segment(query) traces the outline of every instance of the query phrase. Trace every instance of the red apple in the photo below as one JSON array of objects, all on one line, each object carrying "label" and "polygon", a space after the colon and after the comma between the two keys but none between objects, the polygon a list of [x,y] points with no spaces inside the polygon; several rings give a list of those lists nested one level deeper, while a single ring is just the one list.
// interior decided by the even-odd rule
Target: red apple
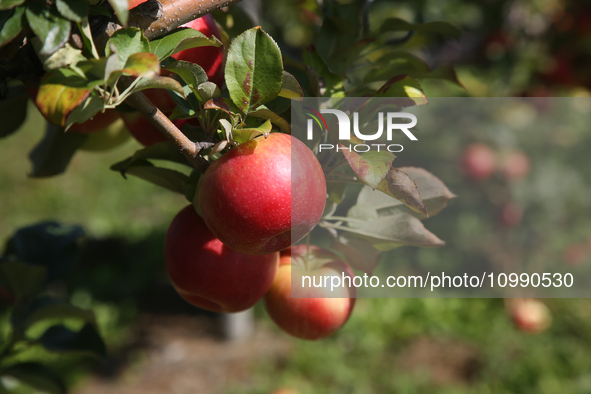
[{"label": "red apple", "polygon": [[234,148],[212,163],[201,178],[197,195],[200,212],[211,231],[228,247],[242,253],[251,254],[264,254],[279,251],[288,247],[308,234],[320,221],[326,201],[326,183],[322,167],[311,150],[299,140],[287,134],[279,133],[272,133],[266,138],[258,137]]},{"label": "red apple", "polygon": [[179,212],[173,220],[166,234],[164,248],[165,265],[172,284],[181,297],[195,306],[216,312],[232,313],[242,311],[251,307],[264,296],[270,287],[276,274],[279,257],[278,253],[256,256],[246,255],[233,251],[221,243],[210,231],[191,204]]},{"label": "red apple", "polygon": [[509,180],[515,180],[525,178],[529,174],[531,166],[529,156],[525,152],[521,151],[514,151],[507,154],[502,158],[501,163],[501,171],[505,178]]},{"label": "red apple", "polygon": [[536,299],[513,299],[510,304],[510,311],[512,319],[517,328],[522,331],[533,334],[543,332],[550,327],[552,319],[551,312],[545,304]]},{"label": "red apple", "polygon": [[292,262],[280,265],[274,281],[265,298],[265,307],[272,320],[283,330],[293,336],[301,339],[314,340],[328,337],[340,329],[347,321],[354,307],[356,292],[356,287],[336,287],[331,292],[331,279],[327,283],[328,287],[308,287],[308,281],[305,287],[298,288],[297,295],[307,298],[292,298],[292,278],[299,287],[304,276],[316,277],[316,281],[321,280],[326,276],[334,276],[342,280],[343,276],[353,278],[354,274],[351,268],[334,254],[317,246],[296,245],[292,247],[292,255],[284,257]]},{"label": "red apple", "polygon": [[488,178],[493,175],[496,169],[496,156],[494,151],[487,145],[480,143],[474,143],[465,148],[460,161],[460,167],[463,173],[468,177],[475,180],[483,180]]},{"label": "red apple", "polygon": [[[222,47],[205,46],[183,50],[172,55],[175,60],[183,60],[198,64],[205,70],[210,81],[221,87],[224,82],[224,52]],[[221,40],[221,34],[212,16],[208,14],[204,16],[193,20],[181,26],[194,29],[199,31],[208,37],[214,36]]]}]

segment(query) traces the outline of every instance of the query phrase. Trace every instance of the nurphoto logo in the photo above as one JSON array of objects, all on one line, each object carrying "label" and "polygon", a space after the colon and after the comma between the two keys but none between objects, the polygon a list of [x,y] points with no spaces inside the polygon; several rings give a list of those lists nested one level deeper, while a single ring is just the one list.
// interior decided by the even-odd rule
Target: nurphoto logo
[{"label": "nurphoto logo", "polygon": [[[416,137],[409,129],[413,128],[417,123],[417,119],[414,114],[403,112],[378,112],[377,130],[372,134],[364,134],[360,129],[359,112],[353,112],[353,121],[351,122],[350,115],[346,112],[335,109],[321,109],[318,111],[308,107],[303,107],[304,113],[309,117],[307,120],[307,140],[313,140],[315,123],[323,132],[329,132],[328,124],[323,114],[331,114],[337,116],[338,126],[338,140],[345,142],[349,142],[348,146],[343,144],[336,145],[324,143],[319,144],[319,151],[328,150],[352,150],[359,153],[367,152],[371,150],[387,150],[390,152],[402,152],[403,146],[399,144],[393,144],[375,143],[369,144],[363,143],[351,144],[351,128],[355,137],[362,141],[375,141],[379,139],[383,136],[385,129],[387,142],[393,141],[393,130],[400,130],[412,141],[418,141]],[[404,123],[396,123],[401,119],[410,119],[410,122]]]}]

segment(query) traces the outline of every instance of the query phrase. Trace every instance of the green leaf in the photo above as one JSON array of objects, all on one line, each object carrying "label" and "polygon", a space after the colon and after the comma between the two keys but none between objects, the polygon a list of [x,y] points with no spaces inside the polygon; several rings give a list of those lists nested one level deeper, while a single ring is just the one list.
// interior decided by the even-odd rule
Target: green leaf
[{"label": "green leaf", "polygon": [[91,54],[94,59],[98,59],[100,57],[97,50],[93,40],[92,34],[89,23],[88,17],[84,17],[78,25],[79,29],[82,34],[82,38],[84,45],[85,49]]},{"label": "green leaf", "polygon": [[47,297],[41,297],[33,301],[29,308],[22,315],[23,322],[22,326],[25,330],[37,322],[48,319],[65,319],[69,318],[82,320],[89,323],[96,325],[96,321],[94,313],[90,310],[81,309],[65,301],[45,296]]},{"label": "green leaf", "polygon": [[349,212],[348,216],[353,219],[359,219],[349,223],[349,226],[343,226],[337,225],[331,227],[338,230],[348,231],[369,242],[377,249],[381,251],[388,251],[404,245],[426,247],[442,247],[445,243],[432,233],[426,229],[420,220],[410,214],[402,212],[395,215],[379,217],[366,218],[366,210],[360,210],[360,206],[353,206]]},{"label": "green leaf", "polygon": [[0,47],[4,46],[16,37],[22,31],[23,25],[23,15],[25,11],[25,7],[18,7],[12,10],[0,11]]},{"label": "green leaf", "polygon": [[150,46],[149,42],[140,29],[136,28],[124,28],[126,29],[121,29],[115,32],[107,42],[105,49],[105,54],[107,58],[116,52],[120,65],[126,65],[128,58],[133,54],[145,52],[150,52]]},{"label": "green leaf", "polygon": [[87,323],[78,331],[73,331],[62,325],[56,325],[49,327],[38,340],[48,351],[63,353],[74,353],[87,355],[104,357],[106,354],[106,346],[93,324]]},{"label": "green leaf", "polygon": [[90,88],[87,87],[87,81],[71,70],[67,69],[58,69],[47,73],[42,79],[36,101],[37,106],[46,119],[50,122],[57,125],[64,126],[68,115],[90,95]]},{"label": "green leaf", "polygon": [[28,296],[38,293],[46,278],[46,268],[42,266],[27,264],[22,262],[12,261],[5,262],[0,262],[0,283],[9,290],[18,301]]},{"label": "green leaf", "polygon": [[184,28],[174,30],[174,31],[166,35],[150,41],[150,51],[158,56],[159,60],[162,60],[172,55],[181,51],[193,48],[205,46],[212,46],[219,47],[223,45],[214,35],[209,38],[202,33],[194,29]]},{"label": "green leaf", "polygon": [[185,82],[193,91],[197,95],[197,88],[203,83],[207,82],[208,80],[206,72],[204,71],[202,67],[196,64],[185,61],[173,61],[163,68],[180,76]]},{"label": "green leaf", "polygon": [[406,75],[400,75],[390,79],[376,92],[375,97],[409,97],[417,105],[426,104],[427,101],[420,85],[416,80]]},{"label": "green leaf", "polygon": [[327,189],[328,199],[336,204],[340,204],[344,199],[347,186],[347,182],[327,182]]},{"label": "green leaf", "polygon": [[56,3],[57,9],[62,16],[74,22],[81,23],[83,19],[87,17],[88,13],[88,2],[85,0],[57,0]]},{"label": "green leaf", "polygon": [[285,71],[283,73],[283,77],[281,89],[278,95],[285,98],[294,99],[299,99],[303,98],[304,94],[302,89],[299,83],[295,77],[291,74]]},{"label": "green leaf", "polygon": [[151,53],[134,53],[129,56],[123,68],[119,70],[112,71],[107,78],[107,85],[113,86],[121,75],[133,76],[143,78],[154,78],[160,75],[160,64],[156,56]]},{"label": "green leaf", "polygon": [[149,78],[143,79],[137,84],[133,90],[133,92],[141,91],[147,89],[165,89],[173,91],[186,98],[185,93],[182,86],[178,81],[173,78],[169,77],[157,77],[153,78]]},{"label": "green leaf", "polygon": [[260,105],[275,98],[281,90],[283,75],[283,66],[281,54],[279,48],[272,38],[259,27],[256,27],[246,31],[234,39],[229,49],[225,72],[225,80],[232,100],[241,111],[247,114]]},{"label": "green leaf", "polygon": [[56,394],[66,394],[67,390],[62,380],[44,365],[32,362],[25,362],[23,363],[16,364],[0,369],[0,376],[10,376],[15,378],[21,382],[35,389],[45,393]]},{"label": "green leaf", "polygon": [[376,39],[370,38],[366,38],[366,39],[359,41],[336,52],[328,58],[327,62],[330,66],[330,69],[336,74],[344,78],[347,76],[347,72],[352,65],[357,61],[362,59],[366,62],[367,58],[365,52],[370,48],[370,44],[374,43]]},{"label": "green leaf", "polygon": [[23,4],[26,0],[0,0],[0,10],[7,10],[12,9]]},{"label": "green leaf", "polygon": [[232,140],[240,144],[248,141],[258,136],[262,135],[266,138],[272,130],[272,126],[270,120],[266,120],[262,125],[256,128],[250,128],[232,129]]},{"label": "green leaf", "polygon": [[284,133],[291,134],[291,128],[289,123],[283,118],[266,107],[262,105],[248,115],[264,119],[269,120],[274,124],[280,128]]},{"label": "green leaf", "polygon": [[65,130],[67,130],[75,123],[83,123],[93,117],[104,109],[104,102],[99,98],[95,96],[89,96],[85,101],[85,102],[77,107],[71,112],[66,120],[66,125]]},{"label": "green leaf", "polygon": [[417,213],[421,213],[428,217],[429,215],[426,206],[422,199],[417,186],[410,176],[399,169],[394,168],[390,168],[385,178],[380,183],[377,188],[379,190],[395,198],[403,203]]},{"label": "green leaf", "polygon": [[188,182],[188,176],[182,173],[171,169],[156,167],[152,165],[141,165],[141,162],[135,162],[134,165],[125,170],[125,175],[130,174],[171,191],[184,194],[185,186]]},{"label": "green leaf", "polygon": [[465,87],[459,79],[455,70],[452,66],[446,65],[442,65],[434,70],[425,74],[421,75],[416,75],[416,78],[423,78],[442,79],[454,83],[463,88]]},{"label": "green leaf", "polygon": [[[417,186],[421,197],[431,217],[437,214],[448,205],[449,201],[456,197],[445,185],[442,181],[429,172],[421,168],[415,167],[401,167],[398,169],[409,175]],[[401,212],[408,212],[421,219],[428,217],[424,214],[409,210],[405,210],[403,203],[382,192],[373,190],[367,186],[362,188],[358,196],[357,204],[371,206],[375,208],[380,216],[386,216],[400,213]]]},{"label": "green leaf", "polygon": [[303,61],[306,67],[306,71],[309,79],[312,85],[313,95],[319,97],[345,97],[345,94],[343,80],[337,75],[330,70],[313,45],[304,50],[303,55]]},{"label": "green leaf", "polygon": [[187,160],[179,150],[172,144],[166,141],[157,143],[136,151],[133,156],[125,160],[111,166],[111,170],[120,172],[124,172],[137,161],[141,162],[149,160],[164,160],[182,164],[187,164]]},{"label": "green leaf", "polygon": [[24,89],[20,89],[12,88],[8,97],[0,102],[0,114],[10,114],[10,116],[5,116],[2,120],[2,127],[0,130],[0,138],[3,138],[11,134],[19,128],[26,119],[29,98]]},{"label": "green leaf", "polygon": [[48,125],[43,138],[35,147],[31,152],[29,156],[33,166],[32,171],[29,176],[35,178],[51,177],[60,174],[64,172],[77,149],[83,144],[87,137],[86,135],[79,133],[65,133],[63,128],[52,125]]},{"label": "green leaf", "polygon": [[27,8],[25,13],[30,27],[43,44],[39,52],[42,55],[50,55],[63,45],[69,38],[71,30],[71,25],[70,21],[62,17],[54,6],[47,6],[44,0],[34,0],[27,3]]},{"label": "green leaf", "polygon": [[381,252],[375,248],[370,242],[354,236],[351,233],[343,232],[334,241],[331,248],[341,253],[352,268],[356,270],[360,270],[368,274],[371,274],[378,264],[380,259]]},{"label": "green leaf", "polygon": [[86,58],[82,55],[82,51],[73,47],[69,43],[65,43],[65,45],[56,51],[48,57],[39,56],[43,63],[44,69],[48,71],[70,66],[71,65],[77,63],[77,62],[86,60]]},{"label": "green leaf", "polygon": [[[120,21],[121,25],[126,26],[128,22],[129,13],[128,8],[128,4],[129,6],[128,0],[107,0],[112,7],[116,14],[119,21]],[[140,51],[143,52],[145,51]]]},{"label": "green leaf", "polygon": [[377,188],[380,183],[384,178],[390,169],[391,164],[396,157],[393,153],[385,151],[371,151],[364,153],[358,153],[348,149],[343,149],[342,151],[347,161],[352,169],[361,179],[365,183],[373,189]]},{"label": "green leaf", "polygon": [[214,83],[210,82],[204,82],[198,86],[197,91],[198,97],[200,102],[204,103],[221,96],[220,88]]},{"label": "green leaf", "polygon": [[47,280],[48,282],[59,277],[76,262],[79,256],[79,241],[84,235],[84,231],[80,226],[72,225],[66,226],[52,221],[48,221],[25,227],[18,230],[9,240],[6,255],[14,256],[15,260],[46,267],[47,271]]},{"label": "green leaf", "polygon": [[380,33],[402,31],[416,31],[420,32],[444,35],[459,39],[461,35],[461,29],[447,22],[439,21],[428,22],[420,24],[413,24],[398,18],[389,18],[384,21],[379,30]]},{"label": "green leaf", "polygon": [[428,65],[422,60],[416,56],[405,51],[395,50],[388,48],[379,49],[376,54],[372,54],[372,63],[365,65],[364,72],[364,77],[363,81],[365,84],[380,81],[386,81],[396,76],[403,75],[408,75],[415,78],[422,77],[430,72]]}]

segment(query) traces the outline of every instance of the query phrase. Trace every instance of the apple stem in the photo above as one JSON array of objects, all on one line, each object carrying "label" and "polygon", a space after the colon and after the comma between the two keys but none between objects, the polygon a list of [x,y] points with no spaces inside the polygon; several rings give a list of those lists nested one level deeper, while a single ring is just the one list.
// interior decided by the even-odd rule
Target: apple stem
[{"label": "apple stem", "polygon": [[[132,94],[127,98],[126,102],[138,110],[144,116],[174,144],[178,147],[181,152],[192,166],[203,173],[209,165],[208,161],[200,155],[201,150],[211,146],[211,144],[206,142],[194,142],[184,135],[169,118],[165,115],[141,92],[137,92]],[[124,88],[128,88],[132,83],[130,77],[123,77],[120,82]]]}]

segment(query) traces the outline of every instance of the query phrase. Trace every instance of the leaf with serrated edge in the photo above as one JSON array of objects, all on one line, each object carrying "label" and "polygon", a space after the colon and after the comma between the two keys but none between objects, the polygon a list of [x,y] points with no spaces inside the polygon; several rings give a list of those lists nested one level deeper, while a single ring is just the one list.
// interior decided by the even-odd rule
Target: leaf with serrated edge
[{"label": "leaf with serrated edge", "polygon": [[297,99],[299,100],[303,98],[304,94],[302,89],[299,83],[295,77],[291,74],[285,71],[283,73],[283,77],[281,89],[278,95],[281,97]]},{"label": "leaf with serrated edge", "polygon": [[374,189],[376,188],[389,171],[391,164],[395,158],[394,153],[383,151],[378,152],[372,151],[361,154],[345,148],[341,144],[343,154],[352,169],[361,179],[365,183]]},{"label": "leaf with serrated edge", "polygon": [[291,128],[289,123],[283,118],[277,114],[262,105],[248,115],[253,116],[260,118],[270,120],[274,124],[278,126],[284,133],[291,134]]},{"label": "leaf with serrated edge", "polygon": [[249,113],[258,106],[275,98],[280,93],[283,77],[283,64],[280,49],[270,36],[259,27],[255,27],[246,31],[234,39],[229,49],[225,70],[225,80],[232,100],[243,113]]},{"label": "leaf with serrated edge", "polygon": [[171,169],[152,166],[130,166],[125,172],[125,174],[130,174],[145,180],[151,183],[177,193],[184,194],[185,185],[188,181],[188,176],[180,172]]},{"label": "leaf with serrated edge", "polygon": [[[447,206],[450,200],[456,197],[445,185],[442,181],[429,172],[421,168],[415,167],[401,167],[398,169],[409,175],[417,186],[422,199],[429,213],[430,217],[434,216]],[[403,203],[382,192],[367,187],[363,187],[358,195],[357,204],[368,205],[374,207],[378,212],[379,216],[387,216],[393,214],[398,214],[405,211]],[[409,210],[409,212],[420,219],[426,219],[426,215]]]},{"label": "leaf with serrated edge", "polygon": [[162,60],[172,55],[181,51],[193,48],[207,46],[212,46],[219,47],[223,45],[214,35],[209,38],[202,33],[196,30],[187,28],[180,28],[162,37],[150,41],[150,52],[156,54],[160,60]]},{"label": "leaf with serrated edge", "polygon": [[399,169],[394,168],[390,168],[387,175],[380,183],[377,188],[379,190],[395,198],[403,203],[414,211],[429,216],[426,206],[422,199],[417,186],[410,176]]}]

